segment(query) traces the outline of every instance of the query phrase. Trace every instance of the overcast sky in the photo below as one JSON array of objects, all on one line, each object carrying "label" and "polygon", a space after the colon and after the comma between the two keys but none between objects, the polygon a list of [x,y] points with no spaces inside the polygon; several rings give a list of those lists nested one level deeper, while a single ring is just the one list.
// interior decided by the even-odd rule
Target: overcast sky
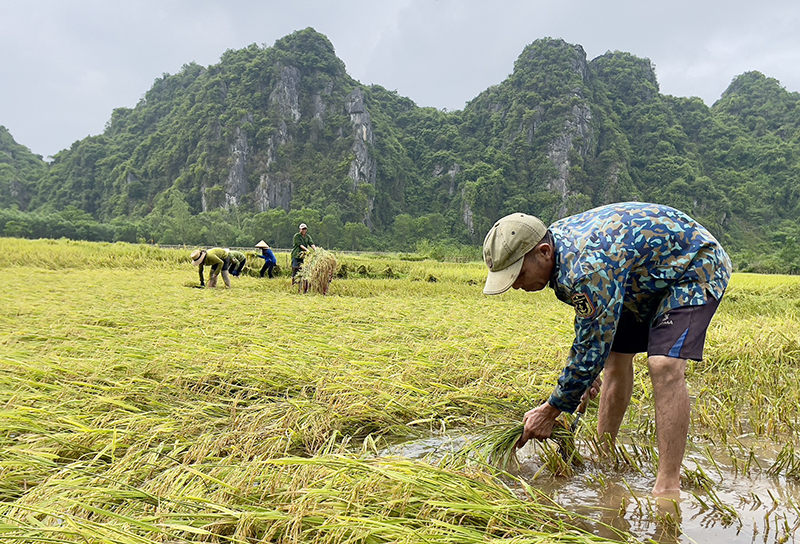
[{"label": "overcast sky", "polygon": [[225,50],[241,48],[253,43],[270,46],[280,37],[310,26],[328,37],[351,77],[365,84],[379,84],[424,106],[456,110],[488,87],[505,80],[524,47],[541,37],[555,37],[584,47],[589,60],[609,51],[625,51],[654,62],[662,94],[698,96],[711,106],[735,76],[754,69],[778,80],[790,92],[800,91],[800,4],[798,0],[725,1],[695,0],[549,0],[237,0],[0,0],[0,121],[20,143],[46,158],[87,136],[100,134],[115,107],[133,107],[161,74],[175,74],[185,63],[216,64]]}]

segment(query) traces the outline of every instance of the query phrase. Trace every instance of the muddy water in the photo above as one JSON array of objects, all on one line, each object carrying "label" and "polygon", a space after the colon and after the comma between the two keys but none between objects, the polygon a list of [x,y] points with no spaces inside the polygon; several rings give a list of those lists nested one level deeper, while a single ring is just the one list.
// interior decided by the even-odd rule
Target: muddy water
[{"label": "muddy water", "polygon": [[[586,526],[596,534],[614,539],[614,528],[630,533],[641,540],[662,543],[693,543],[726,544],[800,542],[800,485],[795,481],[767,474],[780,448],[747,443],[742,440],[733,448],[724,448],[696,442],[688,445],[683,472],[700,473],[706,477],[706,486],[689,484],[675,499],[655,499],[650,494],[655,476],[646,469],[641,473],[631,468],[621,470],[595,463],[587,451],[583,452],[587,463],[572,476],[565,478],[537,475],[541,467],[539,447],[531,443],[517,453],[520,462],[519,475],[531,484],[545,492],[568,510],[586,517]],[[386,449],[382,454],[436,460],[464,446],[471,439],[462,435],[440,435],[407,442]]]}]

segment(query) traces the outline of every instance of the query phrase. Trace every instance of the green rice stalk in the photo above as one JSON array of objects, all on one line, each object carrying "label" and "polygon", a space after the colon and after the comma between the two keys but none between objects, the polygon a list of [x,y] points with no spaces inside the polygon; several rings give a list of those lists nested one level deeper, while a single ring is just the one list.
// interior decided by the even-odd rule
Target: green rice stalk
[{"label": "green rice stalk", "polygon": [[515,423],[511,424],[502,424],[491,427],[488,435],[487,435],[473,446],[468,448],[463,452],[467,454],[472,452],[476,453],[490,464],[502,470],[507,470],[511,468],[519,468],[519,463],[516,455],[517,443],[522,435],[524,426],[520,423]]},{"label": "green rice stalk", "polygon": [[[478,442],[465,448],[462,453],[467,455],[471,453],[475,453],[490,464],[502,470],[520,467],[516,455],[517,443],[522,436],[524,428],[522,423],[496,425],[489,428],[489,433]],[[546,465],[554,475],[572,475],[572,466],[581,466],[585,463],[576,446],[573,434],[568,423],[559,417],[554,427],[549,440],[556,445],[555,458],[551,458],[552,449],[545,444],[543,451]]]},{"label": "green rice stalk", "polygon": [[[2,542],[105,542],[256,541],[377,542],[556,541],[572,529],[530,518],[531,502],[507,499],[480,483],[507,481],[497,470],[473,461],[442,475],[415,461],[387,459],[364,466],[364,460],[340,461],[335,457],[365,444],[363,456],[379,457],[382,445],[429,432],[518,419],[518,408],[549,392],[549,380],[560,368],[572,337],[570,308],[543,294],[510,293],[495,300],[480,296],[486,265],[409,261],[390,256],[336,255],[353,272],[363,265],[371,272],[391,268],[397,279],[351,275],[336,282],[337,297],[308,297],[301,308],[282,282],[239,281],[236,291],[186,290],[185,282],[196,283],[197,270],[187,263],[187,251],[132,245],[1,239],[5,286],[0,292],[0,536]],[[709,330],[705,361],[686,364],[693,404],[690,449],[709,442],[715,457],[685,477],[711,515],[710,524],[738,523],[720,502],[701,486],[735,477],[775,478],[776,485],[800,481],[800,388],[792,386],[800,377],[800,278],[736,274]],[[643,355],[635,359],[634,395],[618,442],[607,452],[587,425],[580,448],[602,459],[603,472],[586,471],[596,488],[608,487],[621,471],[652,475],[658,465],[651,386]],[[549,332],[521,343],[517,323],[526,318],[533,304],[542,311]],[[535,445],[546,475],[564,469],[565,460],[553,440]],[[503,451],[513,452],[519,429],[492,456],[501,465]],[[775,506],[758,500],[759,491],[744,498],[764,511]],[[569,513],[549,512],[551,521],[574,519]],[[295,462],[281,465],[275,457],[299,456]],[[787,510],[785,498],[767,520]],[[572,543],[599,537],[573,534]],[[204,315],[224,315],[225,319],[197,319]]]}]

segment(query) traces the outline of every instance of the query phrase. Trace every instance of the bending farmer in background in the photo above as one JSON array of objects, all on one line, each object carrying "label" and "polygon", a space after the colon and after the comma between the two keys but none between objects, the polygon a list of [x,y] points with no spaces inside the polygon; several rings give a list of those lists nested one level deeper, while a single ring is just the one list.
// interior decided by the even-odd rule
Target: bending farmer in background
[{"label": "bending farmer in background", "polygon": [[231,264],[229,270],[231,275],[236,276],[240,275],[246,263],[246,256],[244,253],[237,250],[230,250],[229,255],[231,259]]},{"label": "bending farmer in background", "polygon": [[228,274],[228,268],[231,262],[228,249],[220,248],[214,248],[207,250],[197,249],[191,254],[192,264],[198,267],[200,282],[201,287],[205,286],[204,277],[204,266],[211,266],[208,285],[209,288],[215,288],[218,276],[221,272],[226,287],[230,288],[230,280]]},{"label": "bending farmer in background", "polygon": [[599,387],[598,376],[605,369],[598,415],[598,436],[605,437],[609,448],[616,438],[633,391],[633,354],[646,351],[654,394],[659,460],[653,495],[676,494],[680,489],[680,470],[690,422],[690,403],[684,375],[687,359],[701,360],[707,328],[728,284],[732,265],[728,256],[715,238],[704,227],[685,214],[670,207],[643,203],[616,203],[559,220],[547,227],[534,216],[517,213],[502,218],[490,229],[484,241],[483,255],[489,271],[483,293],[495,295],[512,288],[535,292],[550,286],[559,300],[575,307],[575,337],[566,365],[549,400],[524,414],[524,432],[518,446],[532,438],[544,439],[550,436],[558,413],[574,411],[587,391]]},{"label": "bending farmer in background", "polygon": [[261,254],[256,256],[263,259],[266,261],[265,262],[261,269],[259,274],[262,279],[264,276],[265,272],[268,272],[268,277],[273,279],[273,270],[277,263],[276,258],[269,245],[263,240],[260,240],[254,247],[261,250]]}]

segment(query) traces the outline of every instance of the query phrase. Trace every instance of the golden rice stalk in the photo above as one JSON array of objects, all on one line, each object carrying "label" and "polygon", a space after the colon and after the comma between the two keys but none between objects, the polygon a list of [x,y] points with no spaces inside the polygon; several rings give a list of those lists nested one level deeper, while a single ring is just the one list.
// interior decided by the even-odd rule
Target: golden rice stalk
[{"label": "golden rice stalk", "polygon": [[523,433],[523,423],[515,423],[508,425],[499,425],[487,436],[480,451],[484,454],[488,462],[493,465],[504,470],[510,468],[511,466],[518,467],[519,465],[516,455],[516,445]]},{"label": "golden rice stalk", "polygon": [[320,247],[315,250],[310,250],[305,257],[304,262],[299,272],[300,280],[307,283],[307,290],[311,290],[321,294],[326,294],[333,275],[337,268],[337,263],[336,259],[332,253]]},{"label": "golden rice stalk", "polygon": [[[467,448],[472,452],[476,452],[484,458],[491,464],[503,470],[518,466],[518,461],[516,457],[517,442],[521,438],[523,431],[523,423],[495,425],[489,433],[478,445]],[[574,436],[568,424],[562,419],[558,419],[549,439],[553,441],[557,447],[557,451],[561,459],[559,464],[550,459],[548,465],[572,465],[579,466],[583,465],[583,459],[576,448]],[[550,466],[555,475],[565,473],[565,466]]]}]

